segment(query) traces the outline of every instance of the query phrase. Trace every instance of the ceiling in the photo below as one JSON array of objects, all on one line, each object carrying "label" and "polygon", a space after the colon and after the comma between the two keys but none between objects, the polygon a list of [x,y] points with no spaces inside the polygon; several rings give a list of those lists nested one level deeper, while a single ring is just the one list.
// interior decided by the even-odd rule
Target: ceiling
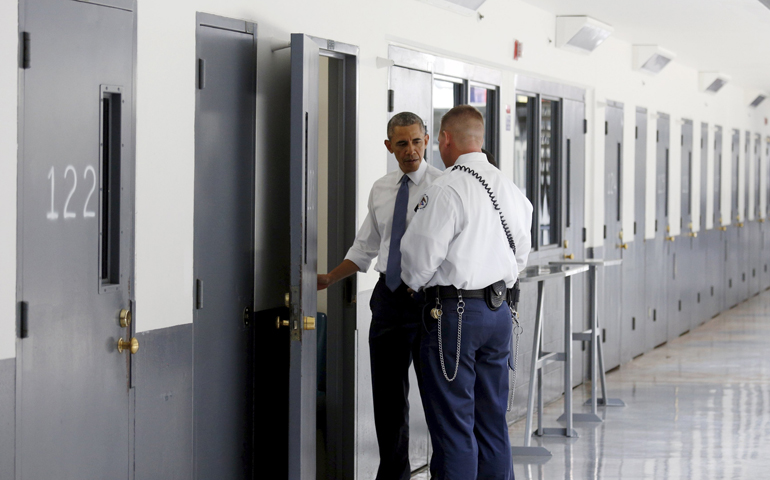
[{"label": "ceiling", "polygon": [[770,8],[763,5],[762,0],[523,0],[528,3],[557,15],[587,15],[615,27],[611,38],[617,38],[632,44],[656,44],[677,54],[675,61],[701,71],[718,71],[730,75],[733,83],[749,89],[759,89],[770,93]]}]

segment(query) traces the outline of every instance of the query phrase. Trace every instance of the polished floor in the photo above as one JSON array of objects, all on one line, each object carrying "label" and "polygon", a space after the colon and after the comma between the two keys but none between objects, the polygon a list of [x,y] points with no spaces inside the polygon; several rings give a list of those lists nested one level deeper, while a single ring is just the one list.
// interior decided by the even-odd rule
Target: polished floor
[{"label": "polished floor", "polygon": [[[546,463],[522,463],[525,459],[516,459],[514,468],[516,480],[531,479],[770,479],[770,292],[763,292],[677,339],[634,360],[607,376],[610,397],[622,398],[627,404],[625,408],[599,407],[599,414],[604,420],[601,424],[575,423],[579,439],[534,439],[533,444],[543,445],[554,454]],[[557,426],[556,418],[562,413],[564,403],[560,400],[544,408],[545,426]],[[512,445],[522,445],[524,422],[520,420],[510,428]],[[574,405],[580,405],[587,396],[589,384],[574,390]],[[582,405],[577,411],[590,411]]]}]

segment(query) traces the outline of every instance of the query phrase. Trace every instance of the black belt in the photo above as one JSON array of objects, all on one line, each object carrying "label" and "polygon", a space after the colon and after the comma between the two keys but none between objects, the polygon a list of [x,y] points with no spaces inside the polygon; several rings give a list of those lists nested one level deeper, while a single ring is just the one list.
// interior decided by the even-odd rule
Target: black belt
[{"label": "black belt", "polygon": [[[426,298],[431,299],[437,296],[440,298],[459,298],[457,287],[451,286],[435,286],[425,289]],[[467,290],[461,288],[462,298],[476,298],[485,299],[485,289]],[[514,289],[507,289],[507,299],[512,299]]]}]

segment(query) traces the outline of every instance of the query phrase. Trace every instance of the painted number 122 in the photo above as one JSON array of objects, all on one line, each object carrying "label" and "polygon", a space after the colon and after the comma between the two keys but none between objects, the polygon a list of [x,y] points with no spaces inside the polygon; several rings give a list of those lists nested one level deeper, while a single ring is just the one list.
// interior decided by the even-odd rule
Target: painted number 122
[{"label": "painted number 122", "polygon": [[[64,176],[65,180],[72,176],[72,186],[65,201],[63,211],[63,219],[77,218],[77,213],[69,210],[72,197],[77,188],[77,173],[75,167],[70,165],[65,168]],[[96,188],[96,173],[93,166],[89,165],[84,170],[83,178],[87,179],[90,173],[92,180],[91,188],[86,198],[84,205],[82,214],[84,218],[90,218],[95,217],[95,212],[88,210],[88,205],[93,194]],[[45,216],[49,220],[58,220],[59,214],[55,207],[55,167],[52,166],[48,174],[48,178],[50,181],[50,209]]]}]

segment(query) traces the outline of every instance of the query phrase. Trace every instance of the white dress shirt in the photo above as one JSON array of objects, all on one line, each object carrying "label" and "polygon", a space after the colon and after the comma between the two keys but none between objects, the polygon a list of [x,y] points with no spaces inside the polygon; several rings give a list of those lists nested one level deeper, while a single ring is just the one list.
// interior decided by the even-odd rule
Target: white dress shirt
[{"label": "white dress shirt", "polygon": [[[386,273],[388,260],[395,202],[402,178],[404,173],[399,169],[389,173],[376,181],[371,190],[368,202],[368,214],[358,231],[356,238],[345,258],[356,264],[360,271],[364,272],[368,270],[374,257],[378,258],[374,269],[380,273]],[[406,216],[407,227],[414,216],[416,207],[426,190],[443,172],[430,165],[423,159],[416,171],[408,174],[409,197]]]},{"label": "white dress shirt", "polygon": [[478,173],[489,185],[494,194],[509,228],[516,247],[515,257],[508,243],[499,214],[495,209],[487,192],[478,179],[465,171],[448,169],[426,192],[417,213],[407,229],[401,243],[402,259],[402,280],[413,290],[436,285],[453,285],[459,289],[480,289],[503,279],[509,289],[513,286],[520,271],[525,268],[531,247],[532,204],[511,180],[503,176],[497,168],[489,164],[484,153],[469,153],[459,157],[455,165],[464,165]]}]

